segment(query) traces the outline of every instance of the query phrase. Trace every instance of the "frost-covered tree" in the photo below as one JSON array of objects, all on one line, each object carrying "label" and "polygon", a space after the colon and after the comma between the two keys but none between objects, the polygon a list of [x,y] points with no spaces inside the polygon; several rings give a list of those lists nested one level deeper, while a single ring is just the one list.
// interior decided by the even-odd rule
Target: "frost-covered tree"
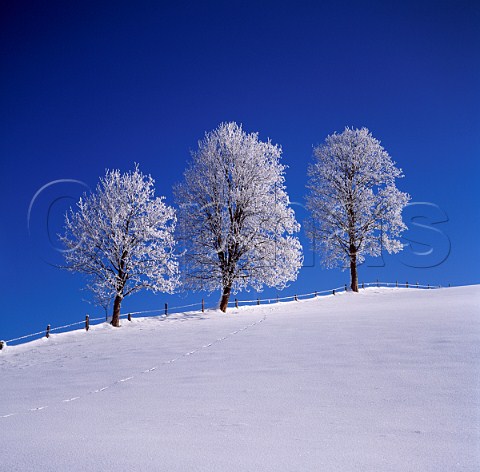
[{"label": "frost-covered tree", "polygon": [[358,129],[347,128],[341,133],[328,136],[323,144],[314,149],[314,162],[309,168],[309,174],[307,205],[312,217],[307,233],[315,246],[321,252],[327,267],[350,267],[351,277],[351,289],[358,292],[357,264],[363,262],[366,255],[379,256],[383,248],[390,253],[396,253],[404,248],[398,237],[406,228],[401,216],[403,209],[410,199],[409,195],[398,190],[395,185],[395,180],[403,176],[401,169],[397,168],[388,153],[366,128]]},{"label": "frost-covered tree", "polygon": [[281,148],[269,142],[260,141],[256,132],[248,134],[235,122],[220,124],[218,128],[208,133],[198,144],[198,150],[192,153],[192,160],[184,175],[184,182],[176,186],[175,191],[179,209],[180,238],[185,246],[184,284],[187,288],[222,291],[220,309],[226,312],[230,294],[251,287],[260,291],[264,286],[284,288],[288,282],[295,280],[303,260],[301,244],[294,235],[299,229],[284,184],[285,165],[280,164]]},{"label": "frost-covered tree", "polygon": [[65,215],[65,234],[59,237],[65,246],[66,268],[71,271],[86,274],[89,280],[88,286],[97,302],[104,306],[113,300],[112,326],[119,326],[121,302],[126,296],[144,289],[171,293],[178,284],[178,262],[174,250],[175,246],[174,233],[176,222],[175,210],[164,203],[164,197],[154,197],[154,181],[151,176],[142,175],[137,165],[134,171],[123,174],[118,170],[107,171],[105,177],[100,179],[95,192],[81,197],[76,209],[72,209]]}]

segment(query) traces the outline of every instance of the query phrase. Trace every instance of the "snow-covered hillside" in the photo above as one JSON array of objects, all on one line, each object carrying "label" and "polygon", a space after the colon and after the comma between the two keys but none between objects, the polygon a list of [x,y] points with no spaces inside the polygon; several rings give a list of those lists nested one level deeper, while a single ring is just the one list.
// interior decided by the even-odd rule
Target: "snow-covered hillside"
[{"label": "snow-covered hillside", "polygon": [[373,289],[304,301],[232,310],[227,314],[212,312],[128,321],[119,329],[104,325],[96,326],[89,332],[75,331],[0,351],[0,465],[2,470],[35,471],[351,471],[480,471],[480,286],[434,290]]}]

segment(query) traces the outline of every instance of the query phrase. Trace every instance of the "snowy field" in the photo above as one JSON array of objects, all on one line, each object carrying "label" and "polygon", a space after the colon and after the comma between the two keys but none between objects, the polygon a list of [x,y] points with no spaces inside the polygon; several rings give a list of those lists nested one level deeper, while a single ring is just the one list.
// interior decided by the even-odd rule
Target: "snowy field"
[{"label": "snowy field", "polygon": [[343,471],[399,471],[480,471],[480,286],[432,290],[400,289],[367,289],[358,294],[347,293],[312,300],[232,310],[226,315],[214,312],[125,321],[119,330],[104,324],[90,330],[55,335],[20,346],[9,346],[0,353],[0,468],[5,471]]}]

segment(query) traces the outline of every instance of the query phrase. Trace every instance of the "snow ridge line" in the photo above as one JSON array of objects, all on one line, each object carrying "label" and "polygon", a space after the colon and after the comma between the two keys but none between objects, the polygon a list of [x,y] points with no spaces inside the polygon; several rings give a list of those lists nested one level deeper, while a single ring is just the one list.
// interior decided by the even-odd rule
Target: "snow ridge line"
[{"label": "snow ridge line", "polygon": [[[246,304],[267,303],[273,303],[288,300],[296,300],[307,297],[315,297],[330,294],[334,291],[338,293],[345,291],[345,285],[331,289],[303,294],[292,295],[290,296],[259,299],[243,300],[237,300],[238,303]],[[380,282],[362,283],[362,286],[368,287],[372,286],[381,287],[386,287],[428,289],[433,289],[440,288],[440,286],[426,285],[415,283],[408,284],[388,282]],[[170,313],[167,315],[158,315],[165,318],[170,315],[187,313],[191,312],[173,312],[170,310],[177,310],[197,306],[201,306],[201,303],[194,303],[188,305],[169,307]],[[45,334],[45,330],[40,331],[4,341],[7,345],[12,342],[16,342],[33,337]],[[50,328],[50,332],[76,326],[85,325],[84,320],[57,327]],[[160,307],[159,309],[142,311],[130,312],[129,314],[133,315],[159,313],[163,313],[165,309]],[[98,321],[105,321],[105,317],[98,317],[96,318],[90,318],[88,322],[92,323]],[[231,301],[227,303],[230,307],[235,304],[235,301]],[[128,314],[123,314],[120,318],[126,318]],[[179,322],[184,321],[179,319]],[[194,312],[200,310],[193,310]]]},{"label": "snow ridge line", "polygon": [[[171,364],[181,359],[189,356],[208,348],[233,336],[259,324],[265,321],[267,318],[266,313],[262,318],[241,328],[231,332],[225,336],[209,343],[203,345],[199,348],[192,350],[178,356],[178,357],[165,361],[158,365],[136,373],[138,374],[146,374],[157,371],[160,366]],[[129,381],[135,378],[135,374],[127,377],[123,378],[103,387],[88,392],[86,396],[103,392],[104,391],[115,386]],[[38,407],[27,409],[22,412],[5,414],[6,415],[0,415],[0,419],[5,419],[14,416],[22,414],[41,411],[49,408],[49,405],[43,405]],[[74,397],[58,401],[54,405],[70,403],[83,398],[80,396],[74,396]]]}]

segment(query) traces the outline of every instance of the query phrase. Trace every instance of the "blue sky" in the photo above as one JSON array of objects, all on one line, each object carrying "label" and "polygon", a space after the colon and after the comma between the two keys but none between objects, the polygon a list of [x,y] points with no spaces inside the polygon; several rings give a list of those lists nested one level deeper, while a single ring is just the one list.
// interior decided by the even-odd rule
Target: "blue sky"
[{"label": "blue sky", "polygon": [[[404,216],[410,228],[404,237],[417,242],[401,254],[370,261],[360,267],[359,280],[412,281],[445,285],[479,283],[478,186],[480,131],[480,5],[476,2],[236,2],[84,2],[17,2],[7,4],[0,20],[2,74],[0,78],[0,187],[2,216],[0,242],[3,252],[0,290],[0,338],[6,339],[41,329],[48,323],[57,325],[83,319],[85,313],[102,314],[83,300],[89,296],[81,291],[85,279],[54,268],[61,260],[54,234],[61,230],[62,213],[84,192],[84,185],[72,182],[51,185],[31,201],[40,188],[59,179],[72,179],[93,188],[106,168],[132,169],[135,161],[156,179],[157,192],[173,204],[171,186],[180,180],[191,151],[203,134],[223,121],[235,121],[283,146],[283,162],[288,165],[286,185],[300,221],[307,216],[303,209],[307,166],[312,160],[312,147],[322,142],[326,136],[347,126],[368,127],[406,174],[397,186],[411,194],[413,202],[427,202],[410,207]],[[348,272],[322,269],[319,256],[313,257],[302,233],[307,265],[284,294],[302,293],[338,286],[348,281]],[[169,296],[140,294],[124,301],[124,311],[195,302],[202,294]],[[207,300],[213,305],[220,295],[215,293]],[[26,217],[31,204],[30,228]],[[257,297],[251,292],[240,297]]]}]

